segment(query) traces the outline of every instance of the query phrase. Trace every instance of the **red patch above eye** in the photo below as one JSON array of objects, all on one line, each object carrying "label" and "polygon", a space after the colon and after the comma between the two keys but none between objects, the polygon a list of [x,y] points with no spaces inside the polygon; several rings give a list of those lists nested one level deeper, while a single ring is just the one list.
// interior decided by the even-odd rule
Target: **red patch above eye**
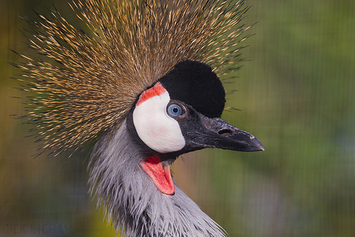
[{"label": "red patch above eye", "polygon": [[137,106],[138,106],[145,101],[155,96],[158,96],[166,92],[166,89],[162,86],[163,85],[159,82],[155,84],[154,87],[151,88],[143,92],[140,97],[136,105]]}]

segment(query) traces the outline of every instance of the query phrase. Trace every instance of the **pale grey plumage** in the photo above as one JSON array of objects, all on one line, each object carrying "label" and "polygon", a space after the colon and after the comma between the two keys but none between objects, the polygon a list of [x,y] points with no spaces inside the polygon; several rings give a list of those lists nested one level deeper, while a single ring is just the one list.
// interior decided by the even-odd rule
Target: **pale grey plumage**
[{"label": "pale grey plumage", "polygon": [[126,119],[118,128],[114,128],[102,136],[96,145],[91,158],[90,171],[90,179],[91,193],[97,196],[98,200],[98,206],[103,205],[107,220],[112,218],[114,227],[118,232],[121,227],[121,237],[137,237],[144,236],[161,237],[166,236],[193,237],[221,237],[226,236],[222,228],[209,217],[176,185],[175,195],[166,195],[160,192],[151,181],[149,177],[142,169],[139,163],[146,158],[144,152],[127,130]]}]

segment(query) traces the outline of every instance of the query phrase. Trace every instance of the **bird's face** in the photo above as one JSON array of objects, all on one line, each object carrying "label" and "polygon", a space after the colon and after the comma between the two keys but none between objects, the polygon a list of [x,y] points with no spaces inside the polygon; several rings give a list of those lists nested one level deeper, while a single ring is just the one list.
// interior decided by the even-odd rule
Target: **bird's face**
[{"label": "bird's face", "polygon": [[175,66],[174,69],[160,80],[152,87],[143,92],[138,99],[132,114],[132,121],[135,131],[139,138],[154,154],[149,156],[141,162],[141,167],[150,177],[160,191],[166,194],[174,194],[174,185],[171,176],[169,166],[171,162],[163,162],[167,159],[174,159],[179,155],[187,152],[204,148],[218,148],[239,151],[259,151],[264,150],[263,146],[254,136],[235,127],[219,118],[223,110],[225,102],[225,93],[222,85],[216,74],[211,71],[210,67],[201,63],[190,61],[185,61]]}]

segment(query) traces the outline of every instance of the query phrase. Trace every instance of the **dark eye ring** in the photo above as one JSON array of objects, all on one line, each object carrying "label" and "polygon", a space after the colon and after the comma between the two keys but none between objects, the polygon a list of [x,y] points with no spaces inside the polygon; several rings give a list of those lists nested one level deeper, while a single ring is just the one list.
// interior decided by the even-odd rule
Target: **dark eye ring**
[{"label": "dark eye ring", "polygon": [[173,117],[177,117],[181,116],[185,112],[182,106],[179,105],[175,103],[171,103],[173,104],[168,105],[167,112],[169,116]]}]

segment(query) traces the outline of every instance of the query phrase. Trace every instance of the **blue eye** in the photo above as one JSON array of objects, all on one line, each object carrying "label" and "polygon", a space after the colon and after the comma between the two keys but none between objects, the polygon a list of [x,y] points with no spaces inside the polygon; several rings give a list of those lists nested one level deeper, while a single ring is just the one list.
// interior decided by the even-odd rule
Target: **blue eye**
[{"label": "blue eye", "polygon": [[177,117],[183,114],[184,110],[183,109],[180,105],[176,104],[170,104],[167,109],[168,114],[172,117]]}]

